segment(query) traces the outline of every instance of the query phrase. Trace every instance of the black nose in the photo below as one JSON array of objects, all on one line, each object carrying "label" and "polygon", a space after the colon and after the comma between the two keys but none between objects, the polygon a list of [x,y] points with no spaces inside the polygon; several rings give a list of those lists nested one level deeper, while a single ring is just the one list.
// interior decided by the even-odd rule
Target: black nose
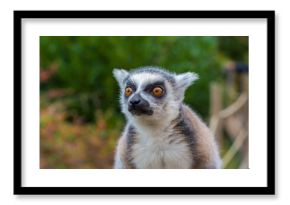
[{"label": "black nose", "polygon": [[141,101],[141,99],[140,98],[136,96],[135,98],[135,96],[130,100],[130,104],[133,105],[138,105]]}]

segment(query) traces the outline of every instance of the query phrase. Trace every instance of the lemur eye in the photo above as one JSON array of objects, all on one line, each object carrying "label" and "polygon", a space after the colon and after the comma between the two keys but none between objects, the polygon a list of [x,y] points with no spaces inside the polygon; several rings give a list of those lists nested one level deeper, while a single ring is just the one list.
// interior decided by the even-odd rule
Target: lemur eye
[{"label": "lemur eye", "polygon": [[161,97],[163,94],[164,93],[162,88],[158,86],[154,88],[153,87],[152,94],[157,97]]},{"label": "lemur eye", "polygon": [[125,92],[125,96],[128,97],[133,93],[133,89],[130,87],[126,87]]}]

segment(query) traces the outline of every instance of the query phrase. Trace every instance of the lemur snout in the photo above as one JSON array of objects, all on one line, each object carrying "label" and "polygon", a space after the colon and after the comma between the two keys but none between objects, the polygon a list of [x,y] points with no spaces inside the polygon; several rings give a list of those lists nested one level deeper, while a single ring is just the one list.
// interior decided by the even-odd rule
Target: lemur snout
[{"label": "lemur snout", "polygon": [[152,115],[153,113],[153,112],[150,108],[150,104],[138,94],[136,94],[129,100],[129,104],[128,109],[132,114],[140,115],[143,114]]},{"label": "lemur snout", "polygon": [[131,105],[136,105],[140,103],[141,102],[141,98],[139,94],[136,94],[136,96],[135,94],[129,102]]}]

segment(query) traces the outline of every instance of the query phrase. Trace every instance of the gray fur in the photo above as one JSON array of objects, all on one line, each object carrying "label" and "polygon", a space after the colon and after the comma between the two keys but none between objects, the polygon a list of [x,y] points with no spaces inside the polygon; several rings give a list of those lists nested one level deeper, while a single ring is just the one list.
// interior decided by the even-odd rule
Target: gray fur
[{"label": "gray fur", "polygon": [[169,82],[174,86],[176,82],[174,76],[173,78],[172,74],[159,67],[147,66],[145,67],[143,67],[137,68],[131,71],[131,74],[144,73],[153,73],[161,75]]},{"label": "gray fur", "polygon": [[127,79],[127,78],[129,75],[128,71],[127,71],[123,69],[114,69],[113,72],[114,77],[115,77],[118,82],[120,87],[123,86],[124,80]]},{"label": "gray fur", "polygon": [[177,118],[174,120],[172,122],[174,132],[172,132],[176,135],[180,135],[184,137],[181,140],[186,142],[187,143],[192,155],[192,165],[190,166],[194,166],[194,157],[196,156],[196,152],[195,145],[196,147],[195,136],[195,132],[192,126],[189,121],[184,114],[184,111],[181,106],[180,111],[180,112]]},{"label": "gray fur", "polygon": [[133,150],[132,148],[133,146],[136,142],[136,131],[134,127],[130,125],[128,128],[127,137],[127,145],[126,156],[125,156],[126,158],[127,166],[132,169],[135,169],[136,168],[134,163],[133,161],[134,159],[132,154]]},{"label": "gray fur", "polygon": [[[182,103],[186,89],[198,78],[197,74],[189,72],[180,74],[171,73],[158,67],[147,66],[136,69],[129,72],[122,69],[114,69],[113,73],[120,86],[120,100],[122,111],[127,118],[127,126],[119,142],[116,157],[115,168],[181,168],[219,168],[220,164],[220,159],[217,147],[210,131],[194,112]],[[161,96],[154,96],[152,91],[155,86],[161,87],[163,91]],[[127,86],[131,87],[133,91],[131,95],[125,96],[124,91]],[[146,111],[150,110],[150,116]]]}]

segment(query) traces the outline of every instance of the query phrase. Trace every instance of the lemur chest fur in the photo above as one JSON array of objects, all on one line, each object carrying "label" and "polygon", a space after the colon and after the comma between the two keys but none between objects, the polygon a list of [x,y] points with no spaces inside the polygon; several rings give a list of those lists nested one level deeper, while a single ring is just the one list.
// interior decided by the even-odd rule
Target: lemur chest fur
[{"label": "lemur chest fur", "polygon": [[135,168],[151,168],[158,169],[167,168],[171,169],[178,168],[192,168],[193,158],[191,152],[185,137],[180,134],[174,133],[173,135],[171,131],[159,131],[157,130],[153,132],[147,132],[148,134],[141,135],[143,134],[134,133],[136,134],[128,137],[135,137],[134,142],[129,150],[131,150],[130,156],[131,162]]}]

